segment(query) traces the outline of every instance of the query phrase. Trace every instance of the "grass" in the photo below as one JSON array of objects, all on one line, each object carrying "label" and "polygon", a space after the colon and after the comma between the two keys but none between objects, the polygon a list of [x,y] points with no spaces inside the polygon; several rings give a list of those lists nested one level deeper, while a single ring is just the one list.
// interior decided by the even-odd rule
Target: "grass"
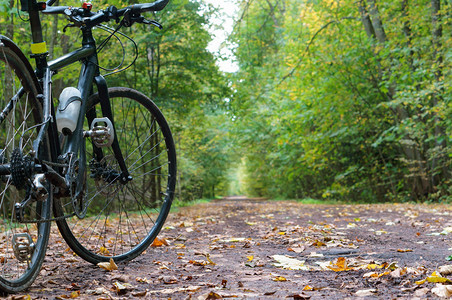
[{"label": "grass", "polygon": [[183,201],[176,199],[172,202],[170,213],[176,212],[182,207],[187,207],[192,206],[203,203],[208,203],[212,201],[214,199],[198,199],[190,201]]}]

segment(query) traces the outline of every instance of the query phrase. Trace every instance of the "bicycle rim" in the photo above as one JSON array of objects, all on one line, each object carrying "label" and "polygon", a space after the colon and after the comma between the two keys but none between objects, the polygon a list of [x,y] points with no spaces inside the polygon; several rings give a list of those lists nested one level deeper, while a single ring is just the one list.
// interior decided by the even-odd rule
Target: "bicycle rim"
[{"label": "bicycle rim", "polygon": [[[157,106],[146,96],[134,90],[126,88],[110,88],[109,93],[115,125],[115,133],[132,180],[124,184],[119,181],[120,170],[111,147],[98,148],[86,139],[87,168],[84,201],[87,205],[86,216],[82,219],[73,217],[57,221],[61,234],[74,252],[84,259],[92,263],[96,263],[114,258],[115,262],[133,259],[141,253],[150,245],[161,229],[170,209],[176,182],[176,153],[171,133],[167,123]],[[98,118],[102,116],[97,93],[91,97],[88,103],[92,103],[92,108]],[[67,203],[61,202],[55,207],[57,216],[71,211],[71,206]],[[96,149],[102,149],[101,157],[93,154]]]},{"label": "bicycle rim", "polygon": [[[17,222],[14,206],[16,202],[22,202],[26,196],[26,187],[20,189],[14,185],[10,175],[0,176],[0,289],[9,292],[16,292],[24,290],[32,284],[39,272],[45,255],[50,229],[50,223],[46,222],[38,223],[44,219],[48,219],[50,215],[50,205],[51,197],[41,201],[34,201],[23,208],[23,220],[36,220],[32,223],[21,223]],[[34,81],[26,66],[16,53],[16,50],[4,45],[0,49],[0,109],[7,115],[0,123],[0,163],[11,163],[12,150],[19,151],[26,157],[32,157],[32,143],[36,138],[39,128],[41,117],[41,111],[40,106],[36,100],[37,88],[33,85]],[[16,102],[11,100],[18,92],[22,86],[25,92]],[[42,147],[43,153],[48,153],[44,142]],[[24,178],[24,186],[29,186],[28,179]]]}]

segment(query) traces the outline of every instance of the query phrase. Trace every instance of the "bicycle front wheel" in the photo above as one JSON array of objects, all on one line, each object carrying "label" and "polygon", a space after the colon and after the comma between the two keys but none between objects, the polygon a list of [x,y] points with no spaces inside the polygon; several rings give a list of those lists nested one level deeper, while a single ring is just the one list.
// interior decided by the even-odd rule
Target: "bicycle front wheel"
[{"label": "bicycle front wheel", "polygon": [[[116,261],[126,261],[134,258],[144,251],[153,241],[160,231],[169,212],[174,193],[176,181],[176,152],[170,129],[162,113],[148,97],[138,91],[127,88],[110,88],[109,93],[115,128],[115,133],[130,176],[129,181],[125,183],[119,180],[121,170],[111,147],[98,148],[86,139],[86,154],[87,173],[84,177],[85,193],[81,201],[86,208],[84,218],[71,217],[57,221],[60,232],[72,250],[82,258],[92,263],[107,261],[112,258]],[[98,95],[95,94],[89,98],[87,115],[89,119],[103,117]],[[70,205],[61,204],[56,207],[57,216],[71,210]]]},{"label": "bicycle front wheel", "polygon": [[[24,204],[29,195],[31,175],[27,166],[34,155],[32,144],[37,136],[42,117],[42,108],[36,99],[37,91],[36,81],[27,66],[17,47],[9,40],[0,35],[0,110],[0,164],[4,166],[10,166],[11,174],[15,170],[15,175],[0,175],[0,289],[7,292],[19,292],[30,286],[39,272],[45,255],[50,229],[50,223],[44,221],[50,217],[50,209],[51,193],[46,198]],[[41,149],[42,158],[48,159],[48,143],[43,141]],[[15,209],[15,203],[23,203],[22,209]]]}]

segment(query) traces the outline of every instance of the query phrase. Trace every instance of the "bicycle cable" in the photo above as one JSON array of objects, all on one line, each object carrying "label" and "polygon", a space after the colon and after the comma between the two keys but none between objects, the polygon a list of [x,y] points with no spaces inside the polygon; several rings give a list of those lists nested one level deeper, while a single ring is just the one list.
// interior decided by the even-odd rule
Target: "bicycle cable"
[{"label": "bicycle cable", "polygon": [[[122,48],[123,56],[121,63],[117,67],[113,69],[109,69],[98,65],[99,68],[105,71],[112,71],[103,75],[105,77],[126,70],[132,66],[136,61],[138,57],[138,47],[136,43],[132,38],[121,32],[118,30],[122,27],[122,23],[115,29],[114,29],[102,24],[101,24],[96,27],[110,33],[110,36],[103,40],[97,48],[98,53],[103,49],[110,40],[113,35],[119,42]],[[135,56],[133,60],[130,64],[123,68],[121,68],[125,60],[126,53],[124,45],[120,38],[116,34],[120,35],[131,41],[134,46],[135,50]]]},{"label": "bicycle cable", "polygon": [[24,19],[21,14],[19,7],[20,3],[19,5],[19,0],[17,0],[16,3],[17,3],[16,7],[17,13],[20,19],[24,22],[28,22],[29,21],[29,17],[28,19]]}]

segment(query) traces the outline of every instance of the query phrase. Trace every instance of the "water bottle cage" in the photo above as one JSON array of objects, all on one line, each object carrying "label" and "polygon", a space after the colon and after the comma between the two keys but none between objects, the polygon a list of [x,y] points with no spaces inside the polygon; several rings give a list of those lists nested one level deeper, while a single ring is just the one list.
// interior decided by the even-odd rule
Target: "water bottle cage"
[{"label": "water bottle cage", "polygon": [[65,111],[69,105],[73,102],[77,101],[81,101],[81,98],[77,96],[74,96],[70,97],[67,101],[65,106],[63,107],[65,108],[60,108],[58,105],[58,110],[62,112],[63,111]]}]

